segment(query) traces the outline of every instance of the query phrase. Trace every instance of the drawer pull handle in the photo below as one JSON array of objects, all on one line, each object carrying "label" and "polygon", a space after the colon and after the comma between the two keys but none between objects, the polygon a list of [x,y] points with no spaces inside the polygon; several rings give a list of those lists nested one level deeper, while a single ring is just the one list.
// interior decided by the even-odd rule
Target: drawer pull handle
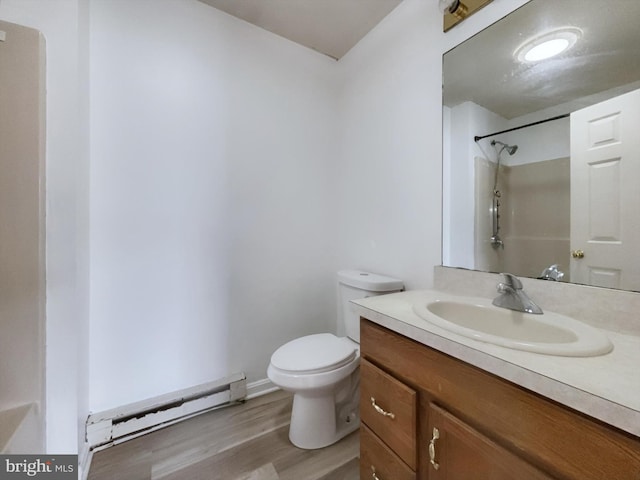
[{"label": "drawer pull handle", "polygon": [[371,403],[374,409],[380,414],[386,417],[390,417],[391,419],[395,419],[395,414],[391,412],[388,412],[383,409],[379,406],[377,405],[374,397],[371,397]]},{"label": "drawer pull handle", "polygon": [[372,479],[375,480],[380,480],[380,479],[376,474],[375,468],[372,464],[371,466],[372,472]]},{"label": "drawer pull handle", "polygon": [[439,469],[439,465],[436,461],[435,443],[440,437],[439,430],[434,427],[433,430],[433,435],[431,440],[429,444],[429,452],[430,462],[434,469],[437,470]]}]

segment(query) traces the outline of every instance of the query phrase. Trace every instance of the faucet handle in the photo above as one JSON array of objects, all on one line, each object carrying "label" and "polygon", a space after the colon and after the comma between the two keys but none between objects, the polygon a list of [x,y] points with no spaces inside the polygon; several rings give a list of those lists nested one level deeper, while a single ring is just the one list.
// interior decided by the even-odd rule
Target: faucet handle
[{"label": "faucet handle", "polygon": [[508,273],[501,273],[504,277],[504,281],[503,285],[507,286],[513,289],[514,290],[522,290],[523,286],[521,282],[515,275]]}]

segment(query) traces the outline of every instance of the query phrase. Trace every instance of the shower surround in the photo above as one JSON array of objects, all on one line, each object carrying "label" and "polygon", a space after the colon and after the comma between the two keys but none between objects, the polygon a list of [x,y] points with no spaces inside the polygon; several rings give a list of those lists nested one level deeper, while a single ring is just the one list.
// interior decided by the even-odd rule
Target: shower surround
[{"label": "shower surround", "polygon": [[570,209],[570,170],[568,157],[513,166],[501,165],[498,175],[498,185],[501,192],[500,221],[500,235],[504,243],[504,248],[493,248],[491,244],[493,186],[496,164],[482,157],[475,157],[476,180],[475,192],[475,249],[476,269],[495,272],[506,271],[517,271],[521,276],[536,277],[549,265],[557,263],[565,273],[565,279],[568,280],[569,261]]}]

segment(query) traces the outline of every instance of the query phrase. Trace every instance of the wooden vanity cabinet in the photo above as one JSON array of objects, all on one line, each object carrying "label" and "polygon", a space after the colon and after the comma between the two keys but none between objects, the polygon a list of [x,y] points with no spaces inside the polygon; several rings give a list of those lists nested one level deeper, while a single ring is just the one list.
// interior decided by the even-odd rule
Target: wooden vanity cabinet
[{"label": "wooden vanity cabinet", "polygon": [[[440,480],[511,480],[564,479],[587,480],[640,480],[640,439],[582,414],[452,357],[432,349],[366,320],[361,320],[361,349],[362,365],[361,388],[361,478]],[[401,416],[403,423],[412,407],[416,424],[411,428],[394,420]],[[405,474],[385,474],[382,464],[393,465]],[[399,391],[403,402],[396,401],[394,390]],[[400,444],[391,439],[405,436]],[[414,456],[405,448],[413,445]]]}]

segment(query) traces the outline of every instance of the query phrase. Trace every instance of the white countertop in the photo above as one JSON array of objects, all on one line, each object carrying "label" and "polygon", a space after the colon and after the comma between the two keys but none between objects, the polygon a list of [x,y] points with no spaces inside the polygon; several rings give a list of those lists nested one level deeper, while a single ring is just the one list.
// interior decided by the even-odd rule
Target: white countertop
[{"label": "white countertop", "polygon": [[421,290],[371,297],[352,302],[356,313],[378,324],[432,348],[457,358],[498,376],[630,433],[640,437],[640,337],[599,329],[609,337],[614,346],[613,352],[594,357],[568,357],[533,353],[515,350],[478,341],[450,332],[428,322],[414,313],[413,308],[414,303],[446,298],[453,299],[456,295],[432,290]]}]

